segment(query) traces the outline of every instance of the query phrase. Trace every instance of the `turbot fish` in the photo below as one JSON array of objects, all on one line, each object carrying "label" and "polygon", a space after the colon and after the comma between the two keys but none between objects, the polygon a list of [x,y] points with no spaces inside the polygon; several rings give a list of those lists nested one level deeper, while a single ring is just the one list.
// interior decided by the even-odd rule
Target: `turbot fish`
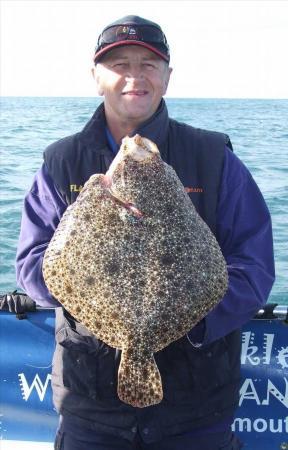
[{"label": "turbot fish", "polygon": [[118,397],[124,402],[140,408],[160,403],[163,398],[161,377],[153,355],[174,341],[182,337],[198,323],[223,297],[227,288],[228,279],[225,261],[215,237],[196,211],[175,171],[163,161],[156,144],[136,134],[133,138],[124,138],[120,149],[106,174],[95,174],[87,181],[77,199],[65,212],[45,253],[43,264],[44,280],[50,292],[76,320],[85,325],[90,332],[110,346],[121,350],[121,357],[118,373]]}]

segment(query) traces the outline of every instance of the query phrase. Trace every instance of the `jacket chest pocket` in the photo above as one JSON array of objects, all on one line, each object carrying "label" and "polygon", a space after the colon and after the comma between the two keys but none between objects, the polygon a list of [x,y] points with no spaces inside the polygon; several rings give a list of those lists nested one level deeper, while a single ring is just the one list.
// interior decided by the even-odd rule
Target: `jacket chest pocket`
[{"label": "jacket chest pocket", "polygon": [[62,372],[63,385],[72,392],[81,395],[97,400],[104,398],[111,399],[115,398],[117,395],[115,355],[115,350],[93,336],[83,336],[76,331],[69,327],[64,327],[57,334],[57,346],[54,361],[54,371],[58,371]]},{"label": "jacket chest pocket", "polygon": [[207,346],[196,348],[193,347],[188,340],[185,342],[186,353],[189,363],[189,370],[195,386],[196,386],[203,391],[211,391],[229,383],[231,376],[231,370],[227,348],[226,340],[223,338]]}]

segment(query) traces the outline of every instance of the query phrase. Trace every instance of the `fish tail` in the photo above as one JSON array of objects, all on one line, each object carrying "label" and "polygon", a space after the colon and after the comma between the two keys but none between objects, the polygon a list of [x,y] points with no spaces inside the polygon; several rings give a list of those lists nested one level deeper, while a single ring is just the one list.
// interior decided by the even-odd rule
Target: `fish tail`
[{"label": "fish tail", "polygon": [[141,408],[160,403],[163,398],[162,384],[160,374],[154,358],[153,353],[146,355],[138,355],[132,350],[130,348],[122,350],[121,360],[118,373],[118,395],[120,400],[133,406]]}]

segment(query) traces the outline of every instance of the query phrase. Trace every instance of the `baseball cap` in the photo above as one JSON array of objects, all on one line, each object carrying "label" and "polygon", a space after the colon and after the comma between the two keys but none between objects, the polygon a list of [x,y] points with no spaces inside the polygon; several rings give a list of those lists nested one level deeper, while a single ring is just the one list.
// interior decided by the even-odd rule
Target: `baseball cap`
[{"label": "baseball cap", "polygon": [[95,49],[94,60],[95,64],[109,51],[117,47],[127,45],[138,45],[148,49],[169,63],[170,57],[168,42],[160,26],[153,22],[140,17],[139,16],[129,15],[112,23],[104,28],[98,39],[97,45]]}]

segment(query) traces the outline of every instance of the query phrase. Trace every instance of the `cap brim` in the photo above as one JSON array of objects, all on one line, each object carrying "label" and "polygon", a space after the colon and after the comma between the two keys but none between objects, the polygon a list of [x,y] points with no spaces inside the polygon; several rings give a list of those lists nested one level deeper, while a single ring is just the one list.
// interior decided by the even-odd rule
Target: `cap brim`
[{"label": "cap brim", "polygon": [[94,57],[93,59],[95,64],[97,63],[102,56],[114,48],[116,48],[120,46],[131,45],[138,45],[143,47],[146,48],[154,53],[167,62],[169,62],[170,58],[159,50],[151,45],[145,42],[139,41],[129,40],[125,40],[123,41],[118,41],[114,43],[109,44],[99,51],[95,53]]}]

